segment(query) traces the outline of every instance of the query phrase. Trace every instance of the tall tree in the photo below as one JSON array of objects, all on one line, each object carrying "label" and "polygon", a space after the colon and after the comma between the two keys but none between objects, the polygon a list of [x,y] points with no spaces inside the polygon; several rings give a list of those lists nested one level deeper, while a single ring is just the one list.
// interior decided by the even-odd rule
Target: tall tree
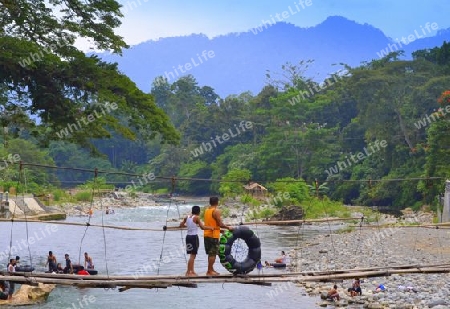
[{"label": "tall tree", "polygon": [[3,96],[9,99],[2,105],[7,109],[21,108],[28,114],[38,118],[40,126],[48,126],[52,129],[39,132],[39,136],[44,142],[60,139],[64,130],[72,128],[69,134],[64,134],[63,139],[91,147],[90,139],[109,137],[111,132],[115,131],[130,139],[136,138],[136,131],[147,130],[149,139],[160,133],[164,141],[175,143],[179,140],[179,136],[162,110],[156,107],[152,97],[140,91],[130,79],[118,71],[116,64],[105,63],[95,56],[89,57],[73,46],[77,37],[89,38],[95,48],[120,53],[122,48],[127,47],[122,38],[114,33],[114,29],[120,25],[120,5],[115,0],[78,1],[50,0],[23,0],[13,1],[1,0],[0,17],[0,84],[6,91]]}]

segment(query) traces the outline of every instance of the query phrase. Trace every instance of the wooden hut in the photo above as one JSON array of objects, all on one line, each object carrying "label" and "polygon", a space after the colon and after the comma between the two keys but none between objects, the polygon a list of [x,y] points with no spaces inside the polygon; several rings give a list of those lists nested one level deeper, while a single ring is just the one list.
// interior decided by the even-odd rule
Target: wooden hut
[{"label": "wooden hut", "polygon": [[264,198],[266,195],[268,190],[263,186],[255,182],[252,182],[244,186],[244,188],[247,194],[250,194],[252,197],[257,198]]}]

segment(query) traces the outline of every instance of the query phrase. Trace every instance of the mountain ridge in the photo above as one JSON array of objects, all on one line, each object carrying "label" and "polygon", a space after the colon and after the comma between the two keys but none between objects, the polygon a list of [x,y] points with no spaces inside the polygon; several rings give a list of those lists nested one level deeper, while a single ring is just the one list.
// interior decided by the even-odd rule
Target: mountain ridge
[{"label": "mountain ridge", "polygon": [[[141,43],[123,51],[123,57],[105,53],[98,54],[104,61],[117,62],[121,71],[126,74],[145,92],[150,92],[151,84],[157,76],[166,76],[171,84],[183,75],[192,74],[197,80],[199,84],[211,86],[222,97],[247,91],[258,93],[266,83],[266,71],[281,72],[281,66],[288,62],[295,64],[303,60],[315,60],[307,72],[308,76],[320,81],[342,68],[333,64],[343,63],[353,66],[359,66],[362,62],[377,59],[395,49],[393,45],[397,42],[388,37],[380,30],[367,23],[361,24],[339,16],[330,16],[321,23],[312,27],[302,28],[286,22],[280,22],[266,27],[256,34],[252,29],[245,32],[236,32],[209,38],[203,34],[193,34],[186,36],[162,38]],[[443,41],[450,41],[450,29],[439,29],[435,36],[419,38],[400,48],[405,51],[405,59],[410,59],[413,51],[442,45]],[[192,63],[192,59],[198,59],[205,51],[214,53],[213,57],[208,58],[197,66]]]}]

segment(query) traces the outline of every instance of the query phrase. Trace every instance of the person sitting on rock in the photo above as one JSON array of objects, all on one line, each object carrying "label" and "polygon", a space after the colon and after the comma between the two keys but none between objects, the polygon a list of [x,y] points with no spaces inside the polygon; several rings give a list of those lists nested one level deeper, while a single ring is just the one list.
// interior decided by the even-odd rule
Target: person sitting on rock
[{"label": "person sitting on rock", "polygon": [[337,289],[337,285],[334,285],[333,288],[328,291],[327,296],[330,299],[334,301],[339,301],[340,299],[339,293],[338,293]]},{"label": "person sitting on rock", "polygon": [[418,291],[418,290],[411,286],[406,286],[406,287],[402,285],[399,285],[398,288],[400,290],[408,292],[412,292],[417,293]]},{"label": "person sitting on rock", "polygon": [[359,278],[355,278],[355,280],[353,282],[352,287],[348,289],[348,291],[352,297],[357,295],[361,295],[362,293],[362,291],[360,285],[360,280]]},{"label": "person sitting on rock", "polygon": [[57,263],[56,269],[56,273],[60,274],[63,273],[64,273],[64,269],[61,264],[62,263]]},{"label": "person sitting on rock", "polygon": [[374,292],[375,293],[383,292],[387,290],[386,289],[384,285],[383,284],[379,284],[381,285],[378,285]]}]

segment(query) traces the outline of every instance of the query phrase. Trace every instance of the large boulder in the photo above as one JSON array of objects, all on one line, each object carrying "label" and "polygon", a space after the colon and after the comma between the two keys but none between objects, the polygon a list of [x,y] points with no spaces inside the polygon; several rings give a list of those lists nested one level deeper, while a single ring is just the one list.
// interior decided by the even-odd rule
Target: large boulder
[{"label": "large boulder", "polygon": [[5,304],[16,306],[28,305],[40,303],[46,301],[50,293],[56,286],[52,284],[46,284],[38,283],[38,285],[36,286],[25,285],[21,285],[19,289],[14,293],[11,301],[5,300],[0,300],[0,306]]},{"label": "large boulder", "polygon": [[[303,210],[301,206],[293,205],[289,206],[285,206],[275,215],[271,218],[271,221],[276,221],[295,220],[299,220],[303,219],[303,214],[304,214]],[[298,223],[293,223],[289,224],[289,223],[285,225],[298,225]]]}]

